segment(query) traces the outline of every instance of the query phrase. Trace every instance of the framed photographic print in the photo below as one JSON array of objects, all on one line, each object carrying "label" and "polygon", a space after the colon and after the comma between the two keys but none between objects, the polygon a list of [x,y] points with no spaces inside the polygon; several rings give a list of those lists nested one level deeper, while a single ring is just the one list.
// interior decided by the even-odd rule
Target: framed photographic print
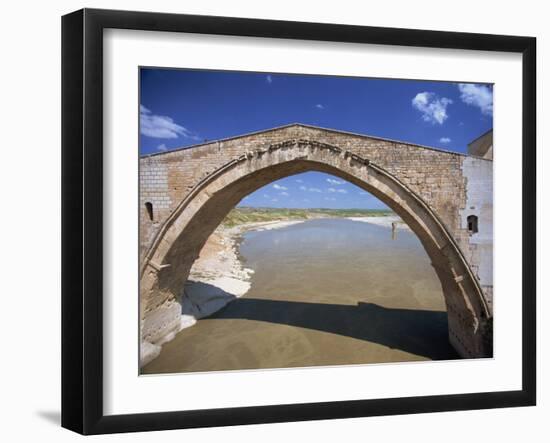
[{"label": "framed photographic print", "polygon": [[84,434],[123,432],[534,405],[536,400],[535,285],[535,38],[248,19],[85,9],[62,17],[63,180],[62,426]]}]

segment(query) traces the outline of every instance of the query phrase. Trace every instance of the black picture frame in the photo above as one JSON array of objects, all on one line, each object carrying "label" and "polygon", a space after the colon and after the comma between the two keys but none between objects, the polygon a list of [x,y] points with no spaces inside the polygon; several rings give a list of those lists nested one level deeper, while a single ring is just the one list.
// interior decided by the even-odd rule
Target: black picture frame
[{"label": "black picture frame", "polygon": [[[62,426],[83,434],[94,434],[325,419],[525,406],[536,405],[536,109],[536,38],[525,37],[417,30],[188,15],[84,9],[64,16],[62,20]],[[492,392],[313,403],[117,415],[103,415],[103,301],[102,296],[103,274],[103,147],[103,31],[108,28],[307,40],[362,43],[432,48],[447,48],[522,53],[523,80],[522,147],[523,218],[522,249],[522,389],[514,391]]]}]

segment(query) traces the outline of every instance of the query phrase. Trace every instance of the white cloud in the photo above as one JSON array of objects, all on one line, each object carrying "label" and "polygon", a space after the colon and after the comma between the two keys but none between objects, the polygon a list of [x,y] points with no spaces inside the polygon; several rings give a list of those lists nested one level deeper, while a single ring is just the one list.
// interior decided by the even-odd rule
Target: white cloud
[{"label": "white cloud", "polygon": [[327,178],[326,181],[331,184],[334,185],[342,185],[346,183],[344,181],[336,180],[338,179]]},{"label": "white cloud", "polygon": [[493,93],[491,88],[485,85],[473,84],[458,84],[458,87],[461,94],[460,97],[463,102],[469,105],[479,107],[483,115],[492,115],[493,111]]},{"label": "white cloud", "polygon": [[273,81],[273,80],[271,75],[267,75],[266,78],[267,83],[271,84]]},{"label": "white cloud", "polygon": [[440,143],[447,144],[451,142],[451,138],[447,137],[441,137],[439,140]]},{"label": "white cloud", "polygon": [[303,180],[299,179],[294,180],[298,183],[303,183]]},{"label": "white cloud", "polygon": [[161,138],[172,139],[181,136],[188,138],[195,138],[191,132],[186,128],[174,122],[172,118],[167,116],[156,115],[144,106],[140,104],[140,131],[142,135],[154,138]]},{"label": "white cloud", "polygon": [[325,197],[324,200],[329,201],[336,201],[336,198],[330,197]]},{"label": "white cloud", "polygon": [[268,199],[271,197],[267,194],[263,194],[263,197],[267,199]]},{"label": "white cloud", "polygon": [[331,187],[331,188],[326,189],[331,193],[341,193],[346,194],[347,192],[347,190],[343,189],[336,189]]},{"label": "white cloud", "polygon": [[434,124],[436,123],[441,124],[448,118],[447,109],[448,106],[454,102],[450,99],[445,97],[440,98],[435,93],[429,92],[420,92],[412,100],[412,106],[416,109],[421,112],[423,120]]},{"label": "white cloud", "polygon": [[308,187],[304,185],[302,185],[298,188],[302,191],[306,191],[311,192],[322,193],[322,190],[318,188],[312,187]]},{"label": "white cloud", "polygon": [[316,108],[321,110],[325,109],[325,106],[321,104],[316,104],[315,106]]},{"label": "white cloud", "polygon": [[284,191],[288,190],[288,188],[284,186],[277,184],[273,184],[273,188],[277,190],[281,190]]},{"label": "white cloud", "polygon": [[162,151],[167,151],[168,148],[167,147],[165,144],[160,144],[159,146],[158,144],[157,150]]},{"label": "white cloud", "polygon": [[280,192],[279,195],[284,196],[289,196],[289,193],[284,191],[282,192]]},{"label": "white cloud", "polygon": [[270,201],[274,202],[278,202],[278,199],[276,198],[274,198]]}]

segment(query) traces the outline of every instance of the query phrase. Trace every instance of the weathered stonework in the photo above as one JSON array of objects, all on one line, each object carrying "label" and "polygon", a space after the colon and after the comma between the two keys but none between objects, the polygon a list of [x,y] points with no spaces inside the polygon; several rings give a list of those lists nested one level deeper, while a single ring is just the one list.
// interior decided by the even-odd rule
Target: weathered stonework
[{"label": "weathered stonework", "polygon": [[[492,161],[481,161],[475,157],[468,157],[463,160],[463,175],[466,181],[466,204],[460,211],[461,221],[461,227],[468,232],[468,237],[461,236],[461,243],[467,259],[472,269],[477,276],[492,310],[493,268],[493,178]],[[468,219],[471,215],[478,218],[477,232],[468,231]]]},{"label": "weathered stonework", "polygon": [[[447,304],[450,341],[463,357],[488,356],[490,352],[483,334],[492,315],[488,296],[492,296],[492,259],[492,229],[484,224],[492,222],[492,194],[483,188],[492,182],[492,161],[405,143],[301,125],[291,125],[197,146],[140,158],[140,237],[141,283],[140,296],[142,341],[155,344],[179,329],[179,295],[193,262],[207,239],[230,209],[249,193],[279,178],[311,170],[323,171],[343,178],[366,190],[386,203],[412,228],[424,246],[441,281]],[[472,235],[465,221],[472,205],[480,209],[476,213],[484,230]],[[147,210],[146,203],[152,204],[152,214]]]}]

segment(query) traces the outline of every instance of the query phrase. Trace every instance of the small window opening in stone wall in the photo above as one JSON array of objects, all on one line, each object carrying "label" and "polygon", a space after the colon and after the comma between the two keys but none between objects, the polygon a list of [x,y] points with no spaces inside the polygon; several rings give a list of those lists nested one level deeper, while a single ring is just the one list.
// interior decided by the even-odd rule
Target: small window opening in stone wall
[{"label": "small window opening in stone wall", "polygon": [[478,231],[478,217],[474,215],[471,215],[467,217],[468,231],[471,233],[477,233]]},{"label": "small window opening in stone wall", "polygon": [[146,202],[145,205],[150,221],[154,221],[154,219],[153,206],[151,202]]}]

